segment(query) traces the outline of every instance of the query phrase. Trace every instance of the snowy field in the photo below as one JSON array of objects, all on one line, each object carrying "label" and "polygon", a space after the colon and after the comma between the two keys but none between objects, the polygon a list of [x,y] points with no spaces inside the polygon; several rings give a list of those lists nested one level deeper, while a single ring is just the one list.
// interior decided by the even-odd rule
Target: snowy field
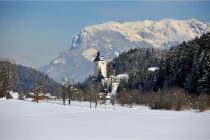
[{"label": "snowy field", "polygon": [[71,107],[58,104],[46,103],[35,103],[26,101],[8,100],[0,99],[0,140],[15,139],[23,139],[27,140],[34,139],[49,139],[51,140],[56,139],[60,140],[64,139],[73,140],[103,140],[107,139],[112,140],[119,140],[159,139],[181,139],[185,140],[190,139],[196,139],[200,140],[205,139],[210,139],[210,111],[201,113],[194,111],[169,111],[151,110],[146,107],[137,107],[131,108],[116,106],[114,107],[110,105],[106,106],[103,105],[96,109],[94,108],[89,109],[89,103],[73,102]]}]

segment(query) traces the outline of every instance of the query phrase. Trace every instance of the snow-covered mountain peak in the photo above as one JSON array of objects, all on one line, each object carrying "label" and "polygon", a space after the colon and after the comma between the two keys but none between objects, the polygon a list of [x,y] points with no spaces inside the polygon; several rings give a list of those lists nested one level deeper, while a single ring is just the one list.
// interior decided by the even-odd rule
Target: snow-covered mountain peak
[{"label": "snow-covered mountain peak", "polygon": [[57,80],[61,80],[64,76],[68,76],[71,80],[76,81],[81,81],[93,73],[93,60],[98,50],[100,50],[101,54],[107,59],[110,60],[117,56],[121,53],[130,49],[134,48],[149,47],[153,47],[162,49],[166,49],[172,46],[191,39],[202,34],[210,31],[210,23],[204,23],[195,19],[181,20],[172,19],[168,18],[157,21],[148,20],[140,21],[125,22],[121,23],[113,21],[103,23],[91,26],[84,27],[79,34],[74,37],[72,41],[71,48],[52,61],[49,65],[42,67],[41,70]]},{"label": "snow-covered mountain peak", "polygon": [[206,26],[206,24],[195,19],[183,20],[178,20],[166,18],[167,19],[163,19],[158,21],[147,20],[149,19],[143,21],[139,21],[125,22],[120,23],[120,22],[111,21],[100,24],[85,27],[82,31],[87,33],[99,31],[106,30],[111,30],[115,31],[122,30],[130,29],[134,30],[134,29],[138,30],[147,27],[157,26],[157,28],[160,27],[164,28],[165,26],[182,25],[186,24],[193,25],[202,25]]},{"label": "snow-covered mountain peak", "polygon": [[112,21],[92,26],[85,27],[80,33],[81,39],[82,37],[84,41],[89,41],[89,38],[93,37],[99,32],[114,32],[119,34],[129,41],[138,43],[143,41],[152,44],[154,47],[159,48],[164,47],[164,45],[162,45],[168,42],[180,42],[186,40],[188,40],[194,37],[199,34],[203,33],[209,30],[210,28],[209,24],[205,24],[197,20],[193,19],[185,20],[164,19],[157,21],[146,20],[142,21],[126,22],[120,23]]}]

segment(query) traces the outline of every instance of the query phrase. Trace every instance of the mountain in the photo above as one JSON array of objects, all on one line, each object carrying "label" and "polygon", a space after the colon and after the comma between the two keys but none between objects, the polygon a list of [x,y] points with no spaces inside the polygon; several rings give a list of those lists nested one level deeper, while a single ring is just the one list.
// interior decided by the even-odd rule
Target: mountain
[{"label": "mountain", "polygon": [[60,86],[60,84],[55,81],[47,75],[36,70],[37,69],[30,68],[20,65],[16,65],[16,75],[15,88],[14,90],[16,91],[26,93],[24,92],[29,92],[33,91],[37,83],[38,77],[43,83],[43,91],[46,93],[52,93],[50,94],[55,95],[57,91],[57,90]]},{"label": "mountain", "polygon": [[[51,78],[45,74],[41,73],[41,72],[36,70],[32,68],[26,67],[21,65],[17,65],[5,59],[6,60],[2,59],[0,61],[0,89],[2,89],[2,87],[1,85],[7,84],[7,86],[8,90],[12,90],[20,93],[24,93],[33,92],[34,89],[37,83],[38,78],[42,81],[43,85],[43,91],[46,93],[50,93],[55,94],[57,90],[57,89],[60,85]],[[3,72],[6,72],[6,74],[8,77],[8,79],[1,78],[4,76],[2,76]],[[1,98],[1,94],[0,92],[0,96]]]},{"label": "mountain", "polygon": [[194,19],[185,20],[163,19],[159,21],[144,20],[146,21],[125,22],[123,23],[113,22],[113,21],[100,24],[92,26],[86,27],[82,29],[78,36],[74,36],[70,49],[61,53],[58,57],[53,60],[47,65],[40,68],[41,71],[47,74],[51,77],[58,81],[62,80],[65,76],[69,77],[73,81],[82,81],[86,78],[93,73],[93,60],[96,54],[97,50],[100,50],[101,54],[105,56],[106,59],[110,60],[116,57],[121,53],[134,48],[151,48],[151,47],[163,49],[167,49],[184,41],[187,41],[208,31],[210,31],[210,23],[204,23]]}]

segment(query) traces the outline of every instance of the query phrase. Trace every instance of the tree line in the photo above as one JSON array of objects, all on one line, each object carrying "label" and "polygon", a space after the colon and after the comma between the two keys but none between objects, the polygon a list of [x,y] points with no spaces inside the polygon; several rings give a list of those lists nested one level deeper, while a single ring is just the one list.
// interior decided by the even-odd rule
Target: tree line
[{"label": "tree line", "polygon": [[38,86],[37,84],[42,87],[42,92],[46,93],[50,93],[54,95],[56,94],[57,90],[61,85],[48,76],[32,68],[25,67],[21,65],[17,65],[13,62],[10,60],[5,59],[1,59],[0,62],[0,96],[2,97],[9,94],[6,94],[6,92],[11,91],[19,92],[19,93],[24,95],[29,92],[34,92],[32,91],[38,90],[37,87]]},{"label": "tree line", "polygon": [[[57,99],[61,99],[63,101],[63,105],[66,105],[66,101],[68,101],[69,106],[70,105],[72,100],[83,101],[89,101],[90,103],[90,107],[92,107],[92,103],[95,103],[95,107],[97,107],[97,104],[99,100],[99,96],[98,95],[99,89],[98,84],[97,86],[95,82],[91,82],[93,78],[89,78],[83,83],[73,84],[68,78],[64,78],[62,82],[60,83],[55,82],[55,81],[46,75],[32,68],[24,67],[25,66],[15,64],[14,61],[2,58],[0,61],[0,97],[3,98],[1,97],[11,98],[10,94],[9,96],[9,91],[19,92],[19,99],[23,99],[23,95],[27,98],[32,98],[38,103],[40,99],[44,97],[42,96],[47,93],[51,93],[51,95],[56,95]],[[30,92],[34,93],[34,95],[29,94]],[[101,82],[96,82],[99,83]]]},{"label": "tree line", "polygon": [[[210,33],[206,33],[187,42],[184,42],[179,45],[171,47],[169,50],[159,50],[151,48],[133,49],[127,52],[122,54],[118,57],[114,59],[110,62],[109,67],[109,72],[118,74],[123,73],[128,73],[129,77],[128,81],[122,80],[119,85],[118,89],[117,100],[120,104],[132,106],[134,104],[139,104],[148,106],[153,109],[167,109],[180,110],[193,108],[198,110],[203,111],[210,109]],[[157,67],[160,69],[156,71],[148,71],[148,67]]]},{"label": "tree line", "polygon": [[[185,89],[188,93],[193,94],[210,94],[210,33],[207,33],[188,42],[183,42],[182,44],[172,47],[168,50],[160,50],[152,48],[139,48],[133,49],[125,53],[123,53],[109,63],[108,68],[109,73],[114,74],[129,73],[129,81],[121,81],[121,85],[118,90],[126,89],[131,90],[136,89],[147,92],[152,91],[157,91],[161,89],[166,89],[172,87],[179,87]],[[156,71],[148,71],[148,67],[157,67],[160,69]]]},{"label": "tree line", "polygon": [[169,52],[168,52],[165,60],[161,66],[160,68],[161,68],[158,74],[158,81],[159,87],[168,87],[175,86],[183,88],[189,93],[194,94],[209,94],[210,96],[210,33],[206,33],[201,36],[202,37],[197,37],[191,41],[185,42],[175,47],[170,48]]}]

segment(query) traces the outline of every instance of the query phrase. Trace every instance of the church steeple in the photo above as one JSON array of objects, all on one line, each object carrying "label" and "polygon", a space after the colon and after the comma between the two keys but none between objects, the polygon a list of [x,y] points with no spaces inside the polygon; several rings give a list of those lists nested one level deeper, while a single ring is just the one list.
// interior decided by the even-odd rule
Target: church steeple
[{"label": "church steeple", "polygon": [[94,59],[95,69],[94,75],[97,76],[98,76],[98,75],[100,72],[102,76],[106,78],[107,76],[107,62],[103,56],[100,56],[100,52],[98,50],[96,58]]},{"label": "church steeple", "polygon": [[100,52],[98,50],[96,58],[95,57],[94,61],[100,61]]}]

